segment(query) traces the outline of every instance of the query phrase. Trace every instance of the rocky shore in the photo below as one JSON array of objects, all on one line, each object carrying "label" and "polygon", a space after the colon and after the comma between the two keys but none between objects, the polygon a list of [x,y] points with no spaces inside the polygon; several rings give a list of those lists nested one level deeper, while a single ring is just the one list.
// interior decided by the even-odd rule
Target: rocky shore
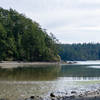
[{"label": "rocky shore", "polygon": [[[100,89],[93,91],[86,91],[82,93],[83,92],[78,93],[75,91],[71,91],[69,96],[68,93],[64,93],[66,94],[62,96],[60,95],[56,95],[56,93],[50,93],[50,95],[46,97],[36,96],[34,96],[34,95],[27,98],[23,98],[17,99],[15,100],[100,100]],[[0,100],[13,100],[11,99],[1,98]]]}]

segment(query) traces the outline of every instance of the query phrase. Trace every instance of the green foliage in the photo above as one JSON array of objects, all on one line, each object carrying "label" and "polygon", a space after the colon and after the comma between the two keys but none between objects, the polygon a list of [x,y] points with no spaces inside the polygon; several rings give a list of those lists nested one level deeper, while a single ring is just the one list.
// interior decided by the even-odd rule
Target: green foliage
[{"label": "green foliage", "polygon": [[97,44],[89,43],[88,44],[84,43],[85,44],[61,44],[60,46],[62,50],[63,51],[59,51],[61,52],[59,53],[61,57],[62,60],[73,60],[71,61],[76,60],[80,60],[78,61],[83,60],[100,60],[100,45],[98,42]]},{"label": "green foliage", "polygon": [[58,61],[61,59],[58,56],[57,48],[56,43],[57,43],[56,39],[52,36],[48,35],[46,31],[42,29],[38,23],[32,21],[31,19],[27,18],[22,14],[20,14],[16,11],[12,9],[8,10],[6,10],[2,8],[0,8],[0,60],[11,60],[28,61]]}]

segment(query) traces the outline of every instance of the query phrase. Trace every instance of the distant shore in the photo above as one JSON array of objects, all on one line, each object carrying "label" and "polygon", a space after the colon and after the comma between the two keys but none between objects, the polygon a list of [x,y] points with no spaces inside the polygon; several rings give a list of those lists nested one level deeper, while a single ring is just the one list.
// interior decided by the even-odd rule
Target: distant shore
[{"label": "distant shore", "polygon": [[61,63],[59,62],[27,62],[19,61],[21,62],[17,61],[1,61],[0,63],[0,67],[3,68],[12,68],[23,67],[24,65],[24,67],[36,65],[57,65]]}]

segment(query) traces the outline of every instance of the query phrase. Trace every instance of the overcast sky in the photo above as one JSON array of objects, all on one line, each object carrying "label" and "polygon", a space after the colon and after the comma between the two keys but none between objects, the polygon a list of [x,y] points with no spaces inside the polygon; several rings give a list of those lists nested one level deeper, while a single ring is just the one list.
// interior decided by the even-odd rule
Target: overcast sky
[{"label": "overcast sky", "polygon": [[36,21],[45,29],[47,29],[48,32],[52,32],[59,40],[59,41],[63,43],[67,43],[92,42],[100,42],[100,0],[0,0],[0,6],[7,9],[12,8],[16,10],[21,13],[23,13],[28,17]]}]

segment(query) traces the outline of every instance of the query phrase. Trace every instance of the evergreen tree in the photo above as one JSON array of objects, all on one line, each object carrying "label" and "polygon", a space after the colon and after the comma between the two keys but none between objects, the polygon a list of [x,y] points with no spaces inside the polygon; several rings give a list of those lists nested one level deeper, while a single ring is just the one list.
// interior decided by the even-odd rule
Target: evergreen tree
[{"label": "evergreen tree", "polygon": [[0,60],[11,60],[28,61],[59,61],[60,59],[57,52],[56,39],[49,35],[48,34],[45,30],[43,30],[39,24],[35,22],[30,19],[25,17],[23,14],[20,14],[16,11],[12,9],[8,10],[6,10],[2,8],[0,8]]}]

